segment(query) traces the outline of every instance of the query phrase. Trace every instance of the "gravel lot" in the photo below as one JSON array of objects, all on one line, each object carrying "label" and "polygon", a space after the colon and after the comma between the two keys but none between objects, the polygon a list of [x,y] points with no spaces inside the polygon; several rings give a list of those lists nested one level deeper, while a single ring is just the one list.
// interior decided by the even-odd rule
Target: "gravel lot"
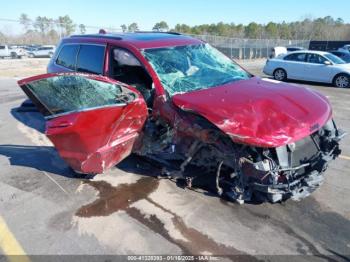
[{"label": "gravel lot", "polygon": [[[310,197],[300,202],[287,201],[281,204],[239,205],[221,200],[217,197],[205,192],[182,189],[169,180],[158,180],[149,176],[159,171],[133,155],[107,173],[89,179],[75,176],[58,155],[43,133],[44,129],[44,120],[38,112],[17,112],[17,108],[25,98],[15,81],[20,77],[44,73],[48,59],[24,59],[22,60],[0,60],[0,215],[25,253],[31,255],[48,255],[63,254],[70,255],[89,254],[93,255],[136,254],[192,254],[243,255],[242,259],[255,260],[248,255],[289,255],[284,260],[346,261],[350,254],[350,140],[349,136],[344,139],[342,145],[343,152],[342,157],[333,162],[327,173],[326,182]],[[339,127],[350,131],[350,90],[303,83],[325,94],[333,104],[335,118]],[[264,61],[244,62],[244,67],[255,74],[260,74]],[[267,257],[273,260],[282,257]],[[0,243],[2,237],[0,223]]]}]

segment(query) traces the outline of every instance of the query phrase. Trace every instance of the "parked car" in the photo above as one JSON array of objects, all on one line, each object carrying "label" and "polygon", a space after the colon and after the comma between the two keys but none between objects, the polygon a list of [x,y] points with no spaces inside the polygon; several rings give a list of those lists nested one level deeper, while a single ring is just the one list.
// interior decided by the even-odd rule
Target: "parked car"
[{"label": "parked car", "polygon": [[273,58],[278,57],[278,56],[286,54],[288,52],[286,47],[278,46],[276,47],[274,47],[271,49],[270,56],[268,57]]},{"label": "parked car", "polygon": [[10,57],[14,59],[17,58],[21,58],[27,55],[24,49],[16,47],[17,46],[1,45],[0,46],[0,60],[1,58]]},{"label": "parked car", "polygon": [[17,82],[46,118],[46,134],[56,148],[61,157],[78,173],[98,174],[115,165],[132,153],[145,157],[165,168],[158,175],[184,181],[188,187],[201,185],[241,203],[255,198],[275,202],[290,198],[299,199],[307,196],[321,184],[329,162],[340,154],[339,141],[345,134],[333,123],[331,106],[327,98],[314,90],[253,76],[227,57],[208,44],[188,36],[172,33],[135,33],[78,35],[63,39],[48,66],[48,74],[31,77]]},{"label": "parked car", "polygon": [[28,57],[32,57],[30,58],[37,57],[52,57],[55,51],[55,46],[51,45],[52,46],[46,45],[37,48],[33,50],[28,52]]},{"label": "parked car", "polygon": [[340,51],[350,53],[350,44],[346,45],[344,45],[344,46],[338,49],[338,51]]},{"label": "parked car", "polygon": [[347,63],[350,63],[350,54],[349,52],[339,51],[332,51],[330,52],[343,60]]},{"label": "parked car", "polygon": [[306,50],[304,51],[300,51],[294,52],[272,59],[267,60],[263,72],[268,75],[272,76],[277,80],[284,81],[289,79],[318,82],[330,83],[337,87],[345,88],[350,86],[350,65],[338,57],[327,52],[317,51],[310,51]]},{"label": "parked car", "polygon": [[304,50],[306,49],[302,47],[298,47],[290,46],[291,47],[287,47],[287,51],[290,52],[299,51]]},{"label": "parked car", "polygon": [[39,45],[27,45],[23,47],[26,51],[27,53],[28,51],[28,53],[37,49],[42,46]]}]

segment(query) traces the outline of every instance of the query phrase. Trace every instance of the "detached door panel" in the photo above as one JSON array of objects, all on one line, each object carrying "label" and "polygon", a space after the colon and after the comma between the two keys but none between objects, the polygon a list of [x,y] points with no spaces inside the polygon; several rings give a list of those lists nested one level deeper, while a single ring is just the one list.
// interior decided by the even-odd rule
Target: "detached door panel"
[{"label": "detached door panel", "polygon": [[19,81],[19,85],[43,114],[47,120],[46,127],[46,134],[55,146],[60,155],[76,172],[94,174],[101,173],[119,162],[129,155],[147,117],[147,108],[143,99],[134,91],[124,86],[116,84],[113,80],[109,80],[103,77],[87,76],[74,73],[61,75],[56,74],[44,75]]}]

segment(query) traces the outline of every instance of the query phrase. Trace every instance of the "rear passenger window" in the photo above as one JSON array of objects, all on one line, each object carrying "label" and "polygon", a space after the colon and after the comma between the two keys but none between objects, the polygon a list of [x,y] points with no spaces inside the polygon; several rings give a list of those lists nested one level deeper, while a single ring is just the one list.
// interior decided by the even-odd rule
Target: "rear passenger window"
[{"label": "rear passenger window", "polygon": [[305,60],[305,58],[306,54],[304,53],[298,53],[294,54],[291,54],[285,57],[284,60],[291,61],[304,62]]},{"label": "rear passenger window", "polygon": [[63,46],[56,61],[57,64],[73,70],[75,70],[76,59],[77,53],[79,49],[79,45],[65,45],[67,46]]},{"label": "rear passenger window", "polygon": [[103,72],[104,56],[105,51],[105,47],[104,46],[94,45],[81,45],[77,61],[77,66],[76,70],[80,72],[84,72],[96,74],[102,74]]}]

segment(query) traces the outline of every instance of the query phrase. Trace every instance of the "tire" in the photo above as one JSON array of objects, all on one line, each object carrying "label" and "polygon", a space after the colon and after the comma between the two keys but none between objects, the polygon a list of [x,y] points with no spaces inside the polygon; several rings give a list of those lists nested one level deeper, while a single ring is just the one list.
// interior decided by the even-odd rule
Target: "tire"
[{"label": "tire", "polygon": [[10,53],[12,54],[10,54],[12,59],[14,59],[18,58],[18,57],[17,53],[13,52]]},{"label": "tire", "polygon": [[333,81],[333,85],[338,88],[349,88],[350,86],[350,76],[346,74],[340,74],[336,76],[335,76]]},{"label": "tire", "polygon": [[28,58],[34,58],[34,54],[33,53],[29,53],[28,56]]},{"label": "tire", "polygon": [[282,81],[286,81],[287,79],[287,74],[285,70],[280,68],[276,69],[273,73],[273,76],[275,80]]}]

